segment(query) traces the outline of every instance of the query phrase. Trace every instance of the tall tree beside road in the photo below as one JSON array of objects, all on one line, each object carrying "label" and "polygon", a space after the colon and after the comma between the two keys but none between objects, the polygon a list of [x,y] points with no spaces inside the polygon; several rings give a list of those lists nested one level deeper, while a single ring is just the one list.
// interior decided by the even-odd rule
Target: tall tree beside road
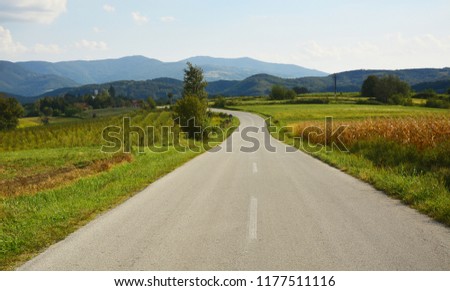
[{"label": "tall tree beside road", "polygon": [[199,138],[202,136],[203,130],[208,124],[208,119],[207,112],[208,108],[207,101],[207,94],[205,89],[207,85],[207,81],[204,81],[203,72],[201,68],[194,66],[188,62],[187,64],[188,68],[184,70],[184,82],[182,98],[177,101],[174,107],[175,116],[183,130],[192,138]]},{"label": "tall tree beside road", "polygon": [[187,64],[188,68],[184,70],[184,80],[183,93],[183,97],[189,95],[193,95],[201,99],[207,99],[207,93],[205,89],[208,83],[204,80],[203,71],[202,69],[198,67],[193,65],[189,62]]}]

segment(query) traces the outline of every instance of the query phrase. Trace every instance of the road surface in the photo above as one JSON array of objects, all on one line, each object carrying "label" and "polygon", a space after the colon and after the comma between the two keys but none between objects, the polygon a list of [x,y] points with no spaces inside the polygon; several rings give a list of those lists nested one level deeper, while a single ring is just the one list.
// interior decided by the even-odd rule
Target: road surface
[{"label": "road surface", "polygon": [[[239,130],[233,133],[227,147],[223,144],[220,151],[206,153],[192,160],[154,183],[118,207],[104,214],[22,266],[18,270],[450,270],[450,229],[439,224],[394,200],[370,186],[299,151],[286,153],[287,146],[271,138],[261,129],[264,125],[263,119],[251,113],[234,112],[241,122]],[[276,148],[275,154],[263,146],[265,137]],[[257,150],[247,152],[258,140],[261,146]],[[258,132],[242,132],[251,128],[259,128]]]}]

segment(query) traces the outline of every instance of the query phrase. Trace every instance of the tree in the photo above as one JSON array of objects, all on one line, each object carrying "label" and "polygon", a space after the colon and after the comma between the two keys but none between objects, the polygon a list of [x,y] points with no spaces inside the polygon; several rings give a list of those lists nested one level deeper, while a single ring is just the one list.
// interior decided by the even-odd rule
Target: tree
[{"label": "tree", "polygon": [[296,94],[293,89],[288,89],[280,85],[273,85],[271,91],[269,95],[269,98],[274,100],[293,99],[295,98]]},{"label": "tree", "polygon": [[273,85],[271,89],[271,91],[269,95],[269,99],[279,100],[284,99],[284,92],[285,88],[280,85]]},{"label": "tree", "polygon": [[172,105],[173,101],[173,94],[174,93],[170,92],[167,94],[169,105]]},{"label": "tree", "polygon": [[212,107],[217,108],[225,108],[227,104],[226,99],[222,96],[218,96],[220,97],[217,97],[213,105],[212,106]]},{"label": "tree", "polygon": [[377,101],[384,103],[395,104],[409,105],[411,103],[410,98],[410,92],[411,90],[409,84],[400,80],[397,76],[390,75],[381,77],[373,76],[369,76],[364,82],[361,89],[361,96],[366,97],[375,97]]},{"label": "tree", "polygon": [[200,99],[207,99],[207,93],[205,89],[208,83],[204,79],[203,74],[203,70],[197,66],[193,66],[189,61],[187,64],[188,68],[184,70],[184,76],[183,97],[191,95],[197,97]]},{"label": "tree", "polygon": [[111,85],[108,90],[109,96],[114,99],[116,97],[116,93],[115,88]]},{"label": "tree", "polygon": [[157,105],[154,99],[150,96],[147,99],[147,101],[149,109],[156,109],[156,105]]},{"label": "tree", "polygon": [[179,123],[183,130],[187,133],[190,138],[195,138],[197,139],[201,137],[202,130],[206,127],[208,123],[207,110],[207,102],[193,95],[187,95],[179,99],[174,107],[175,114],[178,119]]},{"label": "tree", "polygon": [[450,87],[447,91],[447,94],[450,95]]},{"label": "tree", "polygon": [[294,90],[290,89],[286,89],[284,99],[294,99],[296,96],[296,94]]},{"label": "tree", "polygon": [[305,94],[309,93],[309,90],[305,87],[300,87],[296,86],[292,88],[296,94]]},{"label": "tree", "polygon": [[65,108],[64,115],[67,117],[72,117],[82,112],[81,111],[81,110],[75,106],[74,105],[70,105]]},{"label": "tree", "polygon": [[410,87],[407,83],[402,81],[396,76],[390,75],[379,78],[377,82],[376,82],[374,94],[376,99],[381,102],[385,103],[394,104],[403,104],[405,100],[410,97]]},{"label": "tree", "polygon": [[24,110],[20,103],[16,99],[7,97],[0,93],[0,130],[4,130],[13,129],[17,127],[19,121],[19,117],[23,116]]},{"label": "tree", "polygon": [[44,116],[49,117],[53,115],[53,111],[52,107],[47,107],[47,106],[43,108],[42,111],[41,111]]},{"label": "tree", "polygon": [[378,84],[379,79],[377,76],[371,75],[366,78],[366,79],[363,83],[361,90],[361,96],[364,97],[375,97],[375,89],[377,82]]},{"label": "tree", "polygon": [[205,88],[207,84],[203,79],[203,73],[201,69],[192,65],[191,63],[187,63],[188,68],[184,70],[184,85],[182,98],[177,101],[174,107],[175,115],[183,129],[191,138],[200,138],[203,130],[208,124],[208,119],[207,112],[208,108],[207,99],[207,94]]}]

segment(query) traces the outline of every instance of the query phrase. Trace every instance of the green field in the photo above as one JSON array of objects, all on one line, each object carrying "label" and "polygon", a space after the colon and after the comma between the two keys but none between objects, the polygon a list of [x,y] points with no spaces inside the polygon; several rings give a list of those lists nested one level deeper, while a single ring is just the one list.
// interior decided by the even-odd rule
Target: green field
[{"label": "green field", "polygon": [[383,105],[368,105],[346,104],[316,104],[286,105],[253,105],[235,106],[229,107],[240,110],[253,112],[269,116],[285,125],[301,121],[322,120],[328,116],[332,117],[337,120],[342,120],[359,119],[372,117],[402,117],[422,115],[443,115],[450,116],[450,111],[446,110],[420,107],[391,106]]},{"label": "green field", "polygon": [[[258,113],[264,117],[271,117],[270,124],[274,129],[273,136],[281,139],[285,142],[305,151],[339,169],[370,183],[387,194],[400,200],[418,210],[450,226],[450,110],[419,107],[328,104],[324,105],[251,105],[233,107],[234,109]],[[325,120],[327,116],[335,118],[333,130],[339,125],[348,126],[341,135],[348,151],[342,151],[324,139],[325,134],[308,136],[304,131],[313,126],[325,132]],[[281,127],[288,127],[288,134],[278,135]]]},{"label": "green field", "polygon": [[[204,151],[204,147],[197,147],[197,151],[179,152],[173,146],[164,152],[153,152],[146,148],[137,148],[139,138],[131,136],[132,153],[105,153],[100,150],[104,142],[101,136],[102,131],[107,125],[121,126],[123,116],[131,117],[131,125],[143,127],[153,125],[157,132],[161,127],[173,124],[172,113],[168,111],[134,111],[124,116],[122,111],[115,114],[110,113],[95,118],[63,123],[17,129],[0,133],[0,269],[11,269],[63,238],[102,212],[122,202],[157,179]],[[224,129],[232,129],[239,124],[236,119],[214,115],[211,119],[211,124],[220,126]],[[164,143],[162,136],[157,134],[150,140],[159,147]],[[193,141],[182,138],[181,144],[191,144]]]}]

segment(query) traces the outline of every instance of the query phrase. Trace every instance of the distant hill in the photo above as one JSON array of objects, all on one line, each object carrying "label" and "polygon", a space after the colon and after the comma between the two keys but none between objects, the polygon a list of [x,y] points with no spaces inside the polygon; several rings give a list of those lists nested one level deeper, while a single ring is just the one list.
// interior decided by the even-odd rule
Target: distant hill
[{"label": "distant hill", "polygon": [[[256,74],[241,80],[226,80],[210,81],[207,87],[208,93],[212,96],[218,95],[229,96],[254,96],[267,95],[273,85],[278,84],[291,88],[296,87],[305,87],[312,92],[327,92],[334,90],[333,76],[292,78],[283,78],[267,74]],[[446,92],[450,84],[450,68],[428,69],[386,70],[360,70],[337,73],[337,88],[339,92],[352,92],[359,91],[364,80],[370,75],[395,75],[410,84],[414,90],[419,91],[427,89],[433,89],[440,93]],[[107,89],[112,85],[116,89],[116,93],[133,99],[144,99],[150,96],[164,100],[169,92],[173,93],[175,98],[181,97],[182,81],[175,78],[155,78],[151,80],[139,81],[126,81],[102,82],[81,86],[66,85],[62,88],[40,94],[36,97],[49,96],[58,96],[68,93],[76,95],[91,93],[95,90]],[[17,78],[20,79],[32,73],[24,69],[19,69]],[[203,67],[202,63],[207,63],[207,57],[192,58],[191,61],[197,61]],[[32,101],[36,98],[16,97],[23,102]],[[226,59],[216,59],[219,67]],[[74,83],[66,79],[57,79],[64,83]],[[11,92],[3,88],[0,80],[0,91]],[[45,76],[51,80],[56,75],[50,74]],[[8,66],[17,66],[17,64],[4,62]],[[34,62],[35,66],[45,66],[45,64]],[[253,62],[250,58],[242,63]],[[179,70],[184,70],[184,64]],[[31,79],[36,75],[29,75]],[[28,95],[15,93],[17,95]],[[27,83],[22,85],[26,87]]]},{"label": "distant hill", "polygon": [[34,96],[63,87],[69,87],[78,86],[79,84],[67,78],[52,74],[39,74],[26,69],[15,63],[4,61],[0,61],[0,92],[6,92],[15,95]]},{"label": "distant hill", "polygon": [[[325,76],[326,73],[294,65],[269,63],[256,60],[249,58],[237,58],[231,59],[223,58],[201,57],[195,57],[175,62],[165,62],[140,56],[131,56],[117,59],[111,59],[88,61],[69,61],[52,63],[50,62],[36,61],[11,63],[8,65],[16,65],[15,70],[25,70],[30,73],[34,73],[35,78],[39,78],[43,75],[56,77],[57,76],[64,80],[83,85],[104,83],[125,80],[133,80],[137,81],[154,79],[163,77],[183,80],[183,71],[186,67],[186,63],[190,62],[203,68],[206,81],[225,80],[242,80],[250,76],[261,73],[269,74],[286,78],[295,78],[307,76]],[[39,87],[31,88],[40,95],[50,87],[58,84],[52,81],[52,83],[46,85],[44,90]],[[28,95],[28,91],[19,93],[19,88],[11,86],[8,92],[19,94]],[[4,77],[0,76],[0,82],[4,81]],[[64,87],[66,84],[63,86],[51,88],[53,89]],[[0,87],[0,91],[7,88]],[[40,82],[44,85],[45,79]]]},{"label": "distant hill", "polygon": [[109,83],[124,80],[140,81],[161,78],[183,79],[183,72],[188,61],[203,68],[206,81],[227,80],[241,80],[256,74],[264,73],[287,78],[295,78],[307,76],[325,76],[326,73],[293,65],[269,63],[247,58],[237,58],[233,59],[205,57],[195,57],[175,62],[165,62],[140,56],[131,56],[122,58],[88,61],[68,61],[55,63],[40,61],[19,62],[15,63],[0,60],[0,91],[26,96],[36,96],[52,90],[80,85]]},{"label": "distant hill", "polygon": [[[134,99],[145,99],[150,96],[156,99],[166,99],[168,93],[172,93],[176,99],[177,98],[181,97],[183,82],[177,79],[165,78],[160,78],[156,79],[143,81],[121,81],[99,84],[93,84],[72,88],[63,88],[34,97],[28,97],[31,102],[39,98],[47,96],[61,96],[66,94],[77,95],[93,94],[95,90],[101,91],[102,90],[108,90],[112,85],[114,88],[117,96],[122,96]],[[23,100],[22,96],[21,100]]]},{"label": "distant hill", "polygon": [[394,75],[398,77],[409,84],[414,88],[414,86],[420,83],[441,81],[446,80],[450,80],[450,68],[436,69],[425,68],[421,69],[415,69],[393,70],[358,70],[339,73],[337,76],[339,89],[341,91],[359,91],[364,80],[370,75],[382,76],[383,75]]},{"label": "distant hill", "polygon": [[[70,61],[53,63],[37,61],[25,62],[18,62],[17,64],[26,69],[39,74],[52,74],[68,78],[82,85],[96,83],[103,83],[121,80],[145,80],[160,77],[172,77],[166,76],[167,70],[164,69],[164,63],[157,60],[138,56],[116,59],[99,60],[89,61]],[[182,75],[182,68],[180,70]]]},{"label": "distant hill", "polygon": [[270,63],[244,57],[244,58],[216,58],[201,56],[203,57],[194,57],[181,61],[182,69],[188,61],[203,68],[205,77],[208,81],[225,80],[242,80],[256,74],[267,74],[284,78],[296,78],[310,76],[325,76],[329,74],[320,71],[306,68],[295,65],[285,64]]},{"label": "distant hill", "polygon": [[[209,93],[214,95],[237,96],[245,95],[250,96],[267,95],[273,85],[278,84],[291,88],[296,87],[305,87],[312,92],[327,92],[334,91],[334,80],[332,76],[320,77],[308,77],[292,79],[286,79],[264,74],[258,74],[241,81],[222,81],[210,83],[207,89]],[[442,69],[419,69],[397,70],[393,71],[385,70],[362,70],[343,72],[337,74],[337,90],[340,92],[355,92],[360,91],[363,81],[370,75],[375,75],[379,76],[386,75],[395,75],[404,81],[410,84],[414,90],[419,91],[427,89],[433,89],[439,92],[445,92],[450,86],[450,68]]]},{"label": "distant hill", "polygon": [[420,92],[428,89],[432,89],[438,93],[447,93],[450,88],[450,78],[449,78],[445,80],[436,81],[432,82],[425,82],[416,84],[412,86],[412,89],[416,91],[416,92]]}]

